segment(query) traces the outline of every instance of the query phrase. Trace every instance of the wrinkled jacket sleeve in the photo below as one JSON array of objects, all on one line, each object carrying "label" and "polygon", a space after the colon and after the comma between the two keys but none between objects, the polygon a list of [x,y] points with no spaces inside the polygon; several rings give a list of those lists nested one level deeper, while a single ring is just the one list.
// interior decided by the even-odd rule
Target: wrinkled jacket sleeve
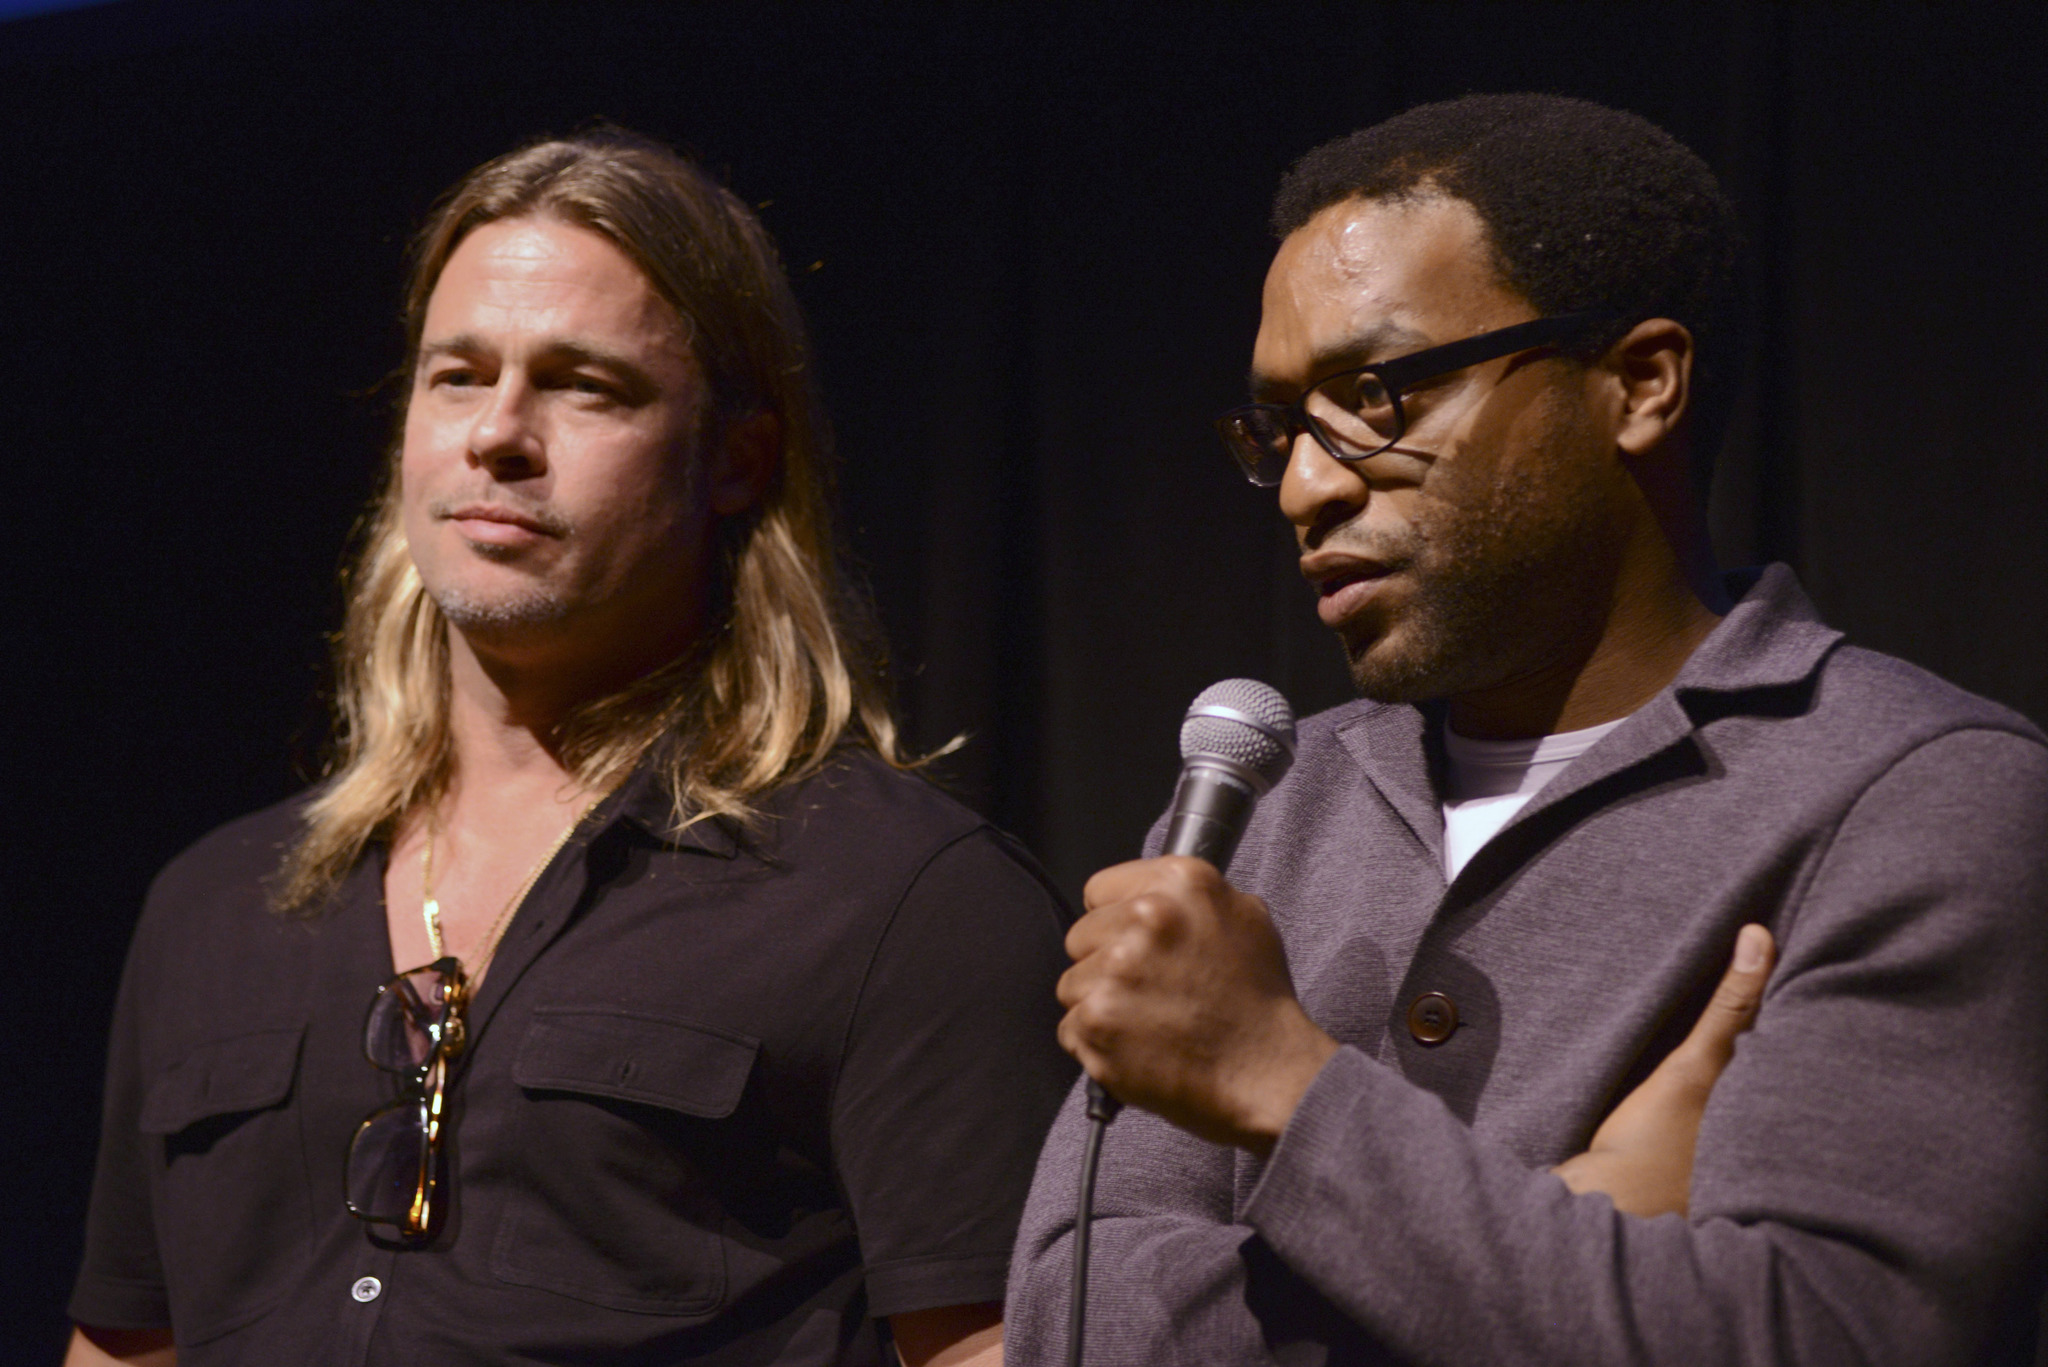
[{"label": "wrinkled jacket sleeve", "polygon": [[[1245,1271],[1267,1249],[1376,1347],[1363,1360],[1620,1364],[1896,1363],[1913,1367],[1981,1360],[1997,1314],[2022,1301],[2048,1207],[2048,753],[2034,739],[1989,730],[1951,732],[1905,754],[1848,809],[1812,863],[1779,937],[1781,955],[1754,1028],[1712,1096],[1699,1139],[1689,1217],[1619,1216],[1603,1196],[1574,1197],[1548,1174],[1473,1133],[1436,1098],[1350,1047],[1335,1055],[1305,1097],[1248,1200],[1233,1206],[1229,1175],[1195,1140],[1158,1138],[1161,1122],[1113,1135],[1106,1151],[1097,1286],[1090,1300],[1090,1361],[1259,1362],[1277,1325],[1263,1322]],[[1018,1363],[1052,1361],[1061,1338],[1080,1120],[1069,1102],[1042,1162],[1013,1276],[1012,1333]],[[1149,1150],[1141,1162],[1112,1163],[1117,1139]]]}]

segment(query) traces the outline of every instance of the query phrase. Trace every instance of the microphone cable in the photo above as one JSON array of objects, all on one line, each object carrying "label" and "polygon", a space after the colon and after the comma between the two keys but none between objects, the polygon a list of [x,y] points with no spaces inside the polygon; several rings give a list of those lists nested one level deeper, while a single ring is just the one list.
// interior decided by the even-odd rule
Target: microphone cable
[{"label": "microphone cable", "polygon": [[1121,1104],[1092,1077],[1086,1083],[1088,1130],[1080,1178],[1073,1248],[1073,1283],[1070,1298],[1070,1316],[1067,1361],[1068,1367],[1083,1367],[1093,1198],[1103,1140],[1109,1124],[1121,1109]]}]

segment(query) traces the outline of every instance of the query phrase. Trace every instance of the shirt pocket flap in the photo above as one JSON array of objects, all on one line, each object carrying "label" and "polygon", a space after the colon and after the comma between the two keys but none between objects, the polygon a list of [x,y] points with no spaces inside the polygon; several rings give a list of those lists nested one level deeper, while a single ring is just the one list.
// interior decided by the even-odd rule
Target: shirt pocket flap
[{"label": "shirt pocket flap", "polygon": [[756,1039],[692,1022],[613,1010],[538,1008],[513,1068],[514,1081],[526,1089],[570,1091],[659,1107],[693,1117],[719,1120],[732,1114],[738,1104],[760,1045]]},{"label": "shirt pocket flap", "polygon": [[141,1132],[154,1135],[173,1135],[208,1117],[263,1110],[280,1104],[289,1096],[296,1070],[303,1026],[249,1033],[200,1045],[156,1079],[150,1087],[138,1121]]}]

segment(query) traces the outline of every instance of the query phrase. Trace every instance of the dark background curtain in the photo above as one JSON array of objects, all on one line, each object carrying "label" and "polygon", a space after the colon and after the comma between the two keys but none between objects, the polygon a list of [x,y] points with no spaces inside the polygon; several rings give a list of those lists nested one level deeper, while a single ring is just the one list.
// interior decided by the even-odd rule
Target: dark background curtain
[{"label": "dark background curtain", "polygon": [[1836,625],[2036,716],[2048,718],[2048,492],[2034,432],[2048,378],[2042,316],[2046,21],[2038,7],[1386,3],[958,6],[583,4],[125,3],[0,24],[0,326],[5,326],[4,565],[10,621],[0,697],[6,772],[0,906],[9,935],[4,1018],[17,1087],[4,1116],[12,1242],[0,1333],[21,1362],[56,1350],[88,1183],[107,1013],[127,936],[152,871],[209,827],[300,787],[319,756],[325,634],[339,617],[334,571],[385,444],[403,243],[436,194],[477,161],[602,115],[693,149],[754,204],[782,243],[811,318],[842,453],[846,542],[877,596],[914,738],[971,737],[946,770],[961,793],[1033,844],[1067,888],[1132,851],[1172,784],[1176,719],[1200,686],[1231,673],[1268,678],[1307,712],[1347,696],[1335,648],[1315,621],[1273,501],[1227,468],[1206,419],[1240,397],[1269,242],[1264,212],[1280,172],[1306,148],[1420,101],[1477,90],[1545,89],[1639,110],[1705,155],[1738,198],[1754,243],[1764,336],[1714,502],[1723,561],[1791,560]]}]

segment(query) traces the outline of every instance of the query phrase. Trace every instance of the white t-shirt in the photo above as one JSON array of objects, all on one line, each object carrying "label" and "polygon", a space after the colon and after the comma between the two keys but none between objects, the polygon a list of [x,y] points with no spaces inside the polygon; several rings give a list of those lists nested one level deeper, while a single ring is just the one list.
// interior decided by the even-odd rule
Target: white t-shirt
[{"label": "white t-shirt", "polygon": [[1446,880],[1453,880],[1469,859],[1523,807],[1542,787],[1626,718],[1585,729],[1528,739],[1482,740],[1463,737],[1446,727],[1444,733],[1448,765],[1443,852]]}]

